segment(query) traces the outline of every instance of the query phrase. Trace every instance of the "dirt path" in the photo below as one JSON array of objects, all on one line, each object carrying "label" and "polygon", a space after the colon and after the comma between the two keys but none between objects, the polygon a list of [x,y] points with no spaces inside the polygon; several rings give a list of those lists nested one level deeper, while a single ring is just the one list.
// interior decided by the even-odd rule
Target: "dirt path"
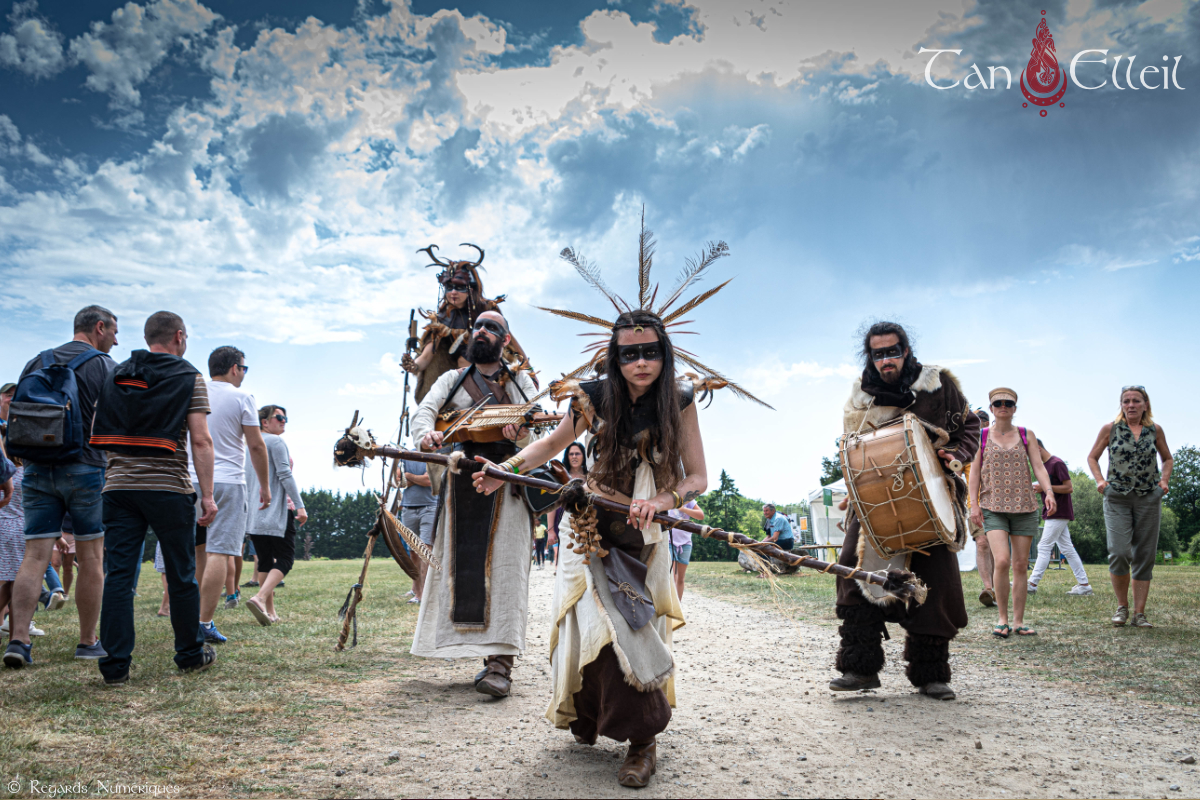
[{"label": "dirt path", "polygon": [[1200,715],[1090,696],[1073,687],[1046,683],[983,666],[953,661],[958,702],[936,702],[915,694],[904,677],[900,637],[885,643],[888,658],[881,691],[847,697],[827,691],[837,636],[832,627],[786,621],[774,612],[747,608],[689,593],[684,604],[689,624],[676,633],[678,709],[659,743],[659,772],[649,788],[637,792],[618,786],[614,777],[625,748],[605,739],[593,748],[575,744],[568,732],[555,730],[543,717],[549,691],[547,665],[551,570],[532,572],[528,655],[518,663],[514,696],[499,702],[475,693],[470,680],[478,666],[468,662],[422,661],[420,675],[396,675],[345,687],[367,711],[329,736],[325,754],[291,751],[282,778],[306,795],[477,797],[692,797],[1200,797],[1200,765],[1180,762],[1200,748]]}]

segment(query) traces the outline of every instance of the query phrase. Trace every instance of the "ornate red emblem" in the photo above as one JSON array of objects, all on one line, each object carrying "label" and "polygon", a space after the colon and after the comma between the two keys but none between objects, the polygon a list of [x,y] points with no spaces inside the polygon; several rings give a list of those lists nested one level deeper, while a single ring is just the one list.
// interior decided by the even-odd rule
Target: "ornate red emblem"
[{"label": "ornate red emblem", "polygon": [[[1020,85],[1022,92],[1027,100],[1037,106],[1050,106],[1059,102],[1064,95],[1067,87],[1067,81],[1065,73],[1057,59],[1054,42],[1044,16],[1046,12],[1042,10],[1043,17],[1038,23],[1028,64],[1020,74]],[[1046,116],[1044,108],[1039,114]]]}]

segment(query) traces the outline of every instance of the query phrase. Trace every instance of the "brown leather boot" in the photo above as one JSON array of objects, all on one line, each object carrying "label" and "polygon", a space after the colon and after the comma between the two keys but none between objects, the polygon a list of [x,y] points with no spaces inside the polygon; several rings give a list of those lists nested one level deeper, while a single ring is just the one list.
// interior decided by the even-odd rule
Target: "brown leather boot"
[{"label": "brown leather boot", "polygon": [[642,788],[648,785],[651,777],[656,771],[656,740],[652,738],[649,742],[643,743],[631,742],[627,755],[618,773],[618,782],[624,786],[634,788]]},{"label": "brown leather boot", "polygon": [[513,666],[513,656],[489,656],[486,661],[486,669],[476,680],[475,687],[478,692],[495,697],[507,697],[511,689],[511,673]]}]

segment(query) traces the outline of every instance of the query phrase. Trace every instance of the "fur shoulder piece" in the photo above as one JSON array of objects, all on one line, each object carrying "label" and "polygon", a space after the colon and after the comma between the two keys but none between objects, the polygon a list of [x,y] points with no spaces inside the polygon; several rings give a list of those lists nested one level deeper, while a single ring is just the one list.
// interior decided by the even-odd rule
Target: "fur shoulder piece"
[{"label": "fur shoulder piece", "polygon": [[576,378],[564,378],[564,379],[551,382],[548,388],[550,399],[557,404],[567,400],[573,402],[578,410],[583,414],[590,429],[596,418],[596,410],[588,393],[582,386],[583,382]]},{"label": "fur shoulder piece", "polygon": [[[861,376],[854,380],[850,395],[843,409],[844,432],[856,431],[865,425],[881,426],[901,415],[901,409],[888,406],[876,406],[872,403],[873,398],[861,389]],[[935,365],[924,365],[920,374],[911,388],[916,392],[936,392],[942,387],[943,377],[960,389],[958,381],[949,370]]]}]

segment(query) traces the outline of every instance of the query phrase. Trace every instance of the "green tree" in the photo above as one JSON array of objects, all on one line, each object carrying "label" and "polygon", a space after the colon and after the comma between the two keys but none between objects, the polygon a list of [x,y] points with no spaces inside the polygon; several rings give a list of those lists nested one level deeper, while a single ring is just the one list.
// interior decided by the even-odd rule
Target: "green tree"
[{"label": "green tree", "polygon": [[1169,483],[1170,490],[1164,499],[1164,504],[1172,510],[1178,521],[1176,536],[1180,544],[1185,545],[1190,541],[1195,541],[1200,532],[1200,448],[1188,445],[1179,448],[1173,454],[1173,468]]},{"label": "green tree", "polygon": [[[718,487],[697,499],[697,504],[705,513],[705,524],[728,531],[741,531],[740,526],[745,499],[738,491],[733,480],[723,469],[720,475]],[[699,561],[720,561],[737,560],[736,550],[722,542],[693,535],[693,559]]]},{"label": "green tree", "polygon": [[836,456],[834,458],[822,457],[822,475],[820,479],[821,486],[829,485],[843,478],[843,474],[840,461],[840,457]]},{"label": "green tree", "polygon": [[1073,489],[1071,497],[1075,516],[1075,520],[1070,526],[1072,540],[1082,560],[1087,563],[1107,563],[1107,538],[1103,512],[1103,499],[1096,489],[1096,484],[1088,473],[1083,470],[1076,470],[1071,473]]}]

